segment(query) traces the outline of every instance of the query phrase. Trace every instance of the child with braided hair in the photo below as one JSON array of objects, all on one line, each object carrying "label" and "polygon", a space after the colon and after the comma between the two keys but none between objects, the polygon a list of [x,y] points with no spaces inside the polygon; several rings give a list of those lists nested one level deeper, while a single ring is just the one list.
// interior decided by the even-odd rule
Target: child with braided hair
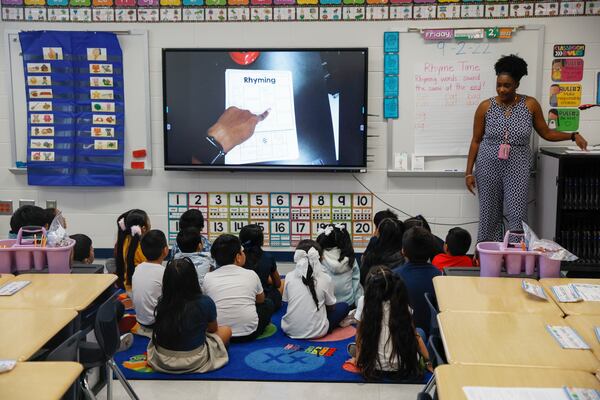
[{"label": "child with braided hair", "polygon": [[287,275],[283,295],[283,301],[288,303],[287,311],[282,320],[282,330],[290,337],[296,339],[309,339],[322,337],[333,330],[347,316],[349,309],[348,304],[343,302],[336,303],[333,283],[330,277],[325,273],[320,261],[322,256],[322,248],[318,243],[312,240],[301,240],[298,245],[294,255],[295,269]]},{"label": "child with braided hair", "polygon": [[136,266],[141,263],[147,261],[141,248],[141,236],[151,229],[149,217],[145,211],[138,209],[132,209],[120,215],[117,220],[118,233],[115,251],[116,273],[118,277],[117,285],[123,289],[131,285],[133,273]]}]

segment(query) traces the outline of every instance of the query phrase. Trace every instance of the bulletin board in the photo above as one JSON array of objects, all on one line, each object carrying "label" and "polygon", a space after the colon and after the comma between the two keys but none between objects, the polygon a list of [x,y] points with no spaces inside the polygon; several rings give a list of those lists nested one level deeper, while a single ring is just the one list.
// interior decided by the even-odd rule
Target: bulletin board
[{"label": "bulletin board", "polygon": [[237,235],[244,225],[257,224],[263,228],[265,246],[273,248],[294,248],[299,241],[306,239],[316,239],[318,231],[330,224],[340,224],[350,233],[355,249],[365,248],[373,234],[373,196],[369,193],[245,193],[169,192],[168,197],[168,216],[169,242],[174,244],[179,228],[179,219],[183,213],[189,209],[198,209],[203,213],[205,224],[202,234],[208,237],[212,243],[219,235],[227,233]]},{"label": "bulletin board", "polygon": [[[388,120],[389,153],[388,158],[388,175],[422,175],[426,176],[463,175],[473,130],[473,121],[476,108],[484,100],[496,95],[495,86],[496,78],[493,66],[500,57],[511,54],[520,55],[528,63],[528,75],[523,78],[517,92],[540,99],[542,74],[542,52],[544,41],[544,26],[520,26],[511,28],[512,34],[510,38],[459,39],[454,37],[444,40],[425,40],[424,31],[416,30],[400,31],[399,48],[399,119]],[[412,155],[424,157],[424,165],[421,171],[412,171]],[[408,160],[408,171],[402,171],[402,159],[406,153]],[[532,145],[537,146],[536,135],[532,133]]]},{"label": "bulletin board", "polygon": [[[116,32],[123,54],[123,65],[125,112],[125,160],[124,165],[126,175],[150,175],[152,170],[150,104],[149,69],[148,40],[147,30],[133,30]],[[6,68],[8,72],[9,86],[9,123],[11,134],[12,165],[11,170],[16,173],[26,173],[25,163],[27,159],[27,104],[21,47],[17,30],[6,30],[4,36],[4,44],[6,52]],[[140,157],[133,157],[134,150],[145,150]],[[144,163],[132,169],[132,162]]]}]

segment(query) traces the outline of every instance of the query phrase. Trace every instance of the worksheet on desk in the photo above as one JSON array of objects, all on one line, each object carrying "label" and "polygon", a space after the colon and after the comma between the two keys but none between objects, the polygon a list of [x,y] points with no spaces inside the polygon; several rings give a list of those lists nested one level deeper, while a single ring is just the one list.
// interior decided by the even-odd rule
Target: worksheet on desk
[{"label": "worksheet on desk", "polygon": [[269,109],[269,115],[262,121],[258,123],[251,138],[231,150],[225,157],[225,164],[240,164],[297,159],[299,155],[295,116],[293,83],[291,71],[276,70],[249,70],[227,69],[225,73],[226,99],[225,109],[232,106],[247,110],[258,115]]}]

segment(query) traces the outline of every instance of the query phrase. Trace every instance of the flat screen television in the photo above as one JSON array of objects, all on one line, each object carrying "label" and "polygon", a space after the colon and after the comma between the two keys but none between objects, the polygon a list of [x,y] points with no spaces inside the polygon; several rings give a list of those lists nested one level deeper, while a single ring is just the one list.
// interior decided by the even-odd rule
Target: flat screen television
[{"label": "flat screen television", "polygon": [[211,169],[226,170],[311,170],[358,172],[366,170],[367,126],[367,76],[368,50],[364,48],[343,48],[339,49],[162,49],[165,170]]}]

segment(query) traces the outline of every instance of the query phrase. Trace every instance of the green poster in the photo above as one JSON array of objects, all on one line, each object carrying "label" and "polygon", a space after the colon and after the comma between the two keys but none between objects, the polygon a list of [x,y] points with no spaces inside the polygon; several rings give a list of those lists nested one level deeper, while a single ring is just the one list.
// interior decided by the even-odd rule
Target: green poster
[{"label": "green poster", "polygon": [[549,110],[548,115],[548,124],[551,129],[555,129],[559,131],[575,131],[579,129],[579,115],[580,111],[575,108],[568,108],[558,109],[554,108]]}]

